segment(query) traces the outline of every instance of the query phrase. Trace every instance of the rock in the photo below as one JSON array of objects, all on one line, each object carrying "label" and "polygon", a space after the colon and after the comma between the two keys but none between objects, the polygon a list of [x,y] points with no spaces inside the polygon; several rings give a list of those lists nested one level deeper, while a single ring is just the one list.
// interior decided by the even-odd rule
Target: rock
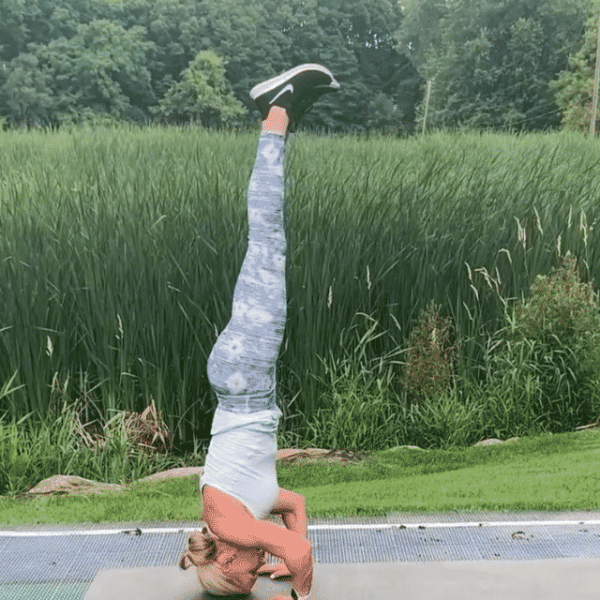
[{"label": "rock", "polygon": [[519,439],[518,437],[513,437],[508,440],[504,441],[501,440],[496,438],[492,438],[481,441],[474,445],[476,446],[488,446],[497,444],[510,443],[520,440]]},{"label": "rock", "polygon": [[138,480],[138,482],[152,481],[163,480],[169,478],[200,476],[204,473],[204,467],[183,467],[181,468],[177,468],[157,473]]},{"label": "rock", "polygon": [[55,475],[42,481],[28,492],[27,495],[71,495],[88,494],[92,493],[96,494],[123,490],[125,486],[114,484],[101,483],[75,476],[67,475]]},{"label": "rock", "polygon": [[490,439],[483,440],[474,445],[477,446],[487,446],[504,443],[503,442],[503,441],[499,439],[495,438],[488,438]]}]

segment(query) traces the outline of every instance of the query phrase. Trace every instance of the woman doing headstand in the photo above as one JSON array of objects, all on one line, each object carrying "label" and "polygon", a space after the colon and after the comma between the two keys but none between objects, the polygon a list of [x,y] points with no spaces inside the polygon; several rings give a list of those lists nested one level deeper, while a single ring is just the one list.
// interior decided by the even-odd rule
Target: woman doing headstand
[{"label": "woman doing headstand", "polygon": [[[312,581],[312,550],[307,534],[305,503],[301,495],[278,487],[275,463],[277,450],[276,433],[281,412],[276,403],[276,363],[284,333],[286,314],[285,264],[286,244],[283,216],[284,179],[284,150],[287,133],[320,96],[340,88],[332,73],[321,65],[304,64],[255,86],[249,93],[261,110],[262,126],[257,155],[248,190],[249,235],[247,252],[235,287],[231,320],[219,336],[208,359],[207,370],[209,380],[218,400],[211,430],[211,440],[200,485],[205,526],[201,532],[194,532],[180,564],[182,568],[196,567],[200,581],[208,592],[217,595],[249,594],[260,574],[292,575],[292,598],[308,598]],[[285,566],[265,566],[264,552],[283,559]],[[268,514],[281,514],[285,527],[263,520]]]}]

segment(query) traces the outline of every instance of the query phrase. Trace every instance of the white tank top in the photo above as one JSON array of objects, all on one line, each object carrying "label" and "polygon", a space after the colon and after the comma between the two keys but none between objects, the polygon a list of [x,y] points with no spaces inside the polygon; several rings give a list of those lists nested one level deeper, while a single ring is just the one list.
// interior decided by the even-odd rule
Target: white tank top
[{"label": "white tank top", "polygon": [[205,469],[200,482],[200,490],[206,485],[210,485],[237,499],[244,504],[258,520],[266,517],[277,500],[279,493],[276,470],[277,441],[276,436],[279,419],[282,414],[279,408],[249,413],[235,413],[222,410],[218,406],[215,413],[211,430],[212,437],[205,463]]}]

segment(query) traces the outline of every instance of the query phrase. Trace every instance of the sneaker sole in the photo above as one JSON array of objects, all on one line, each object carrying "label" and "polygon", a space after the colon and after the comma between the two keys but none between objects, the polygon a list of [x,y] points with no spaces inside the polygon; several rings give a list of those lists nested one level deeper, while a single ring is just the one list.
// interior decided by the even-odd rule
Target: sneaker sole
[{"label": "sneaker sole", "polygon": [[332,73],[327,69],[321,65],[317,64],[303,64],[269,80],[262,82],[251,89],[250,94],[251,98],[255,100],[262,95],[271,91],[303,71],[315,70],[327,75],[332,79],[331,87],[336,89],[340,87],[339,83],[335,79]]}]

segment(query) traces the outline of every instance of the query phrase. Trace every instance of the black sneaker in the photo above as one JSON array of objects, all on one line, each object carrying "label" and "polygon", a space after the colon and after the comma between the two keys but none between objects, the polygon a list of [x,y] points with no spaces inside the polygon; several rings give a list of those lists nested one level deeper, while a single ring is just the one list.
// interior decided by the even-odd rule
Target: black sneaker
[{"label": "black sneaker", "polygon": [[289,130],[293,130],[304,114],[311,108],[313,104],[321,95],[336,91],[340,86],[330,71],[321,65],[317,64],[303,64],[287,71],[278,76],[265,81],[257,85],[250,91],[250,95],[261,110],[261,120],[266,119],[272,106],[277,106],[285,109],[290,120]]}]

